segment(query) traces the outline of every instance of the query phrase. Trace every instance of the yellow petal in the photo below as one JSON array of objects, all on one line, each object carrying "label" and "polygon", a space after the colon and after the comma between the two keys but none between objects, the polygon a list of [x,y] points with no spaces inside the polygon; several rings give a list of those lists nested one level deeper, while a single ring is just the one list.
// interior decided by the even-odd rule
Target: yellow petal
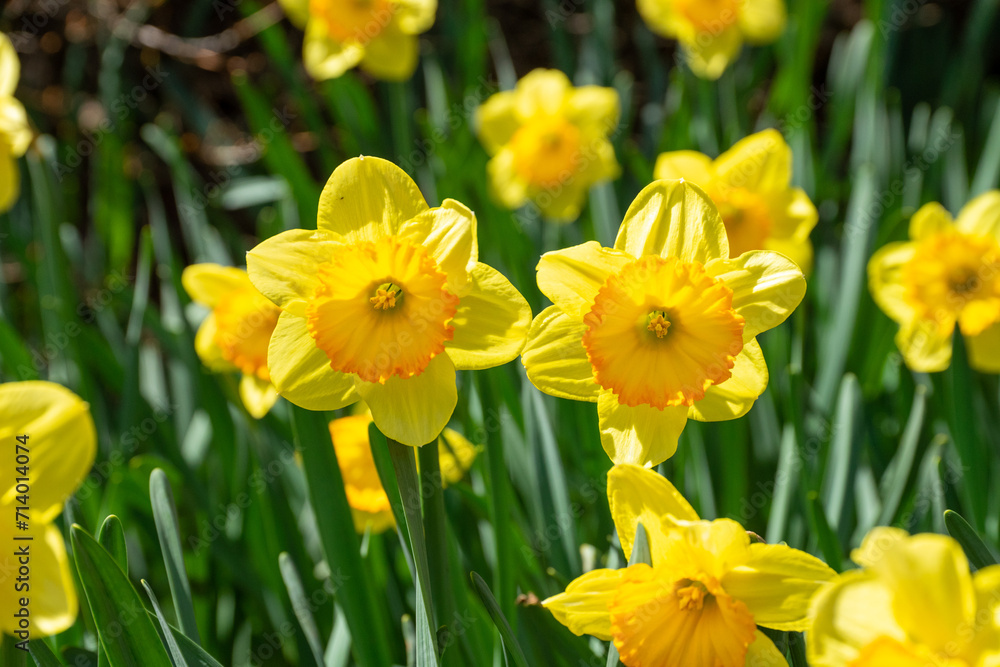
[{"label": "yellow petal", "polygon": [[717,519],[713,521],[677,521],[665,516],[664,525],[673,524],[664,545],[658,549],[659,560],[654,559],[655,567],[683,571],[692,569],[720,580],[730,571],[743,565],[750,556],[750,541],[747,531],[738,523],[729,519]]},{"label": "yellow petal", "polygon": [[637,0],[637,8],[640,14],[651,30],[666,37],[676,37],[680,34],[690,30],[690,23],[675,8],[673,3],[660,0]]},{"label": "yellow petal", "polygon": [[799,241],[792,239],[777,239],[772,237],[766,240],[764,244],[764,249],[783,255],[789,259],[798,266],[804,275],[808,276],[811,272],[813,264],[813,248],[810,240]]},{"label": "yellow petal", "polygon": [[0,96],[6,97],[13,96],[18,83],[20,72],[20,64],[18,55],[13,45],[5,33],[0,33]]},{"label": "yellow petal", "polygon": [[892,591],[868,571],[854,570],[839,576],[833,581],[820,589],[811,603],[812,630],[806,634],[808,663],[813,667],[844,667],[857,658],[862,647],[883,636],[901,640],[906,639],[906,633],[895,620],[892,611]]},{"label": "yellow petal", "polygon": [[912,217],[909,224],[909,236],[912,241],[918,241],[951,228],[953,224],[952,216],[942,205],[936,202],[931,202],[921,207]]},{"label": "yellow petal", "polygon": [[538,207],[542,214],[547,220],[558,223],[567,223],[572,222],[578,218],[586,201],[587,192],[590,184],[583,178],[581,174],[577,174],[561,185],[550,189],[543,189],[531,195],[532,200]]},{"label": "yellow petal", "polygon": [[654,179],[662,179],[677,180],[682,179],[693,183],[705,189],[712,180],[713,176],[712,159],[705,155],[696,151],[684,150],[662,153],[657,158],[654,169]]},{"label": "yellow petal", "polygon": [[360,62],[360,67],[378,79],[397,82],[407,81],[413,74],[419,61],[419,42],[417,37],[402,31],[397,21],[390,21],[376,36],[364,46],[364,54]]},{"label": "yellow petal", "polygon": [[653,562],[657,563],[666,539],[666,531],[662,523],[664,518],[671,517],[673,521],[699,521],[698,515],[686,500],[668,480],[653,470],[630,464],[620,464],[613,467],[608,475],[608,495],[611,513],[617,530],[620,542],[627,559],[631,558],[632,547],[638,523],[642,522],[647,534]]},{"label": "yellow petal", "polygon": [[552,613],[557,620],[578,636],[591,635],[603,641],[611,641],[611,625],[608,605],[612,601],[627,570],[623,568],[618,570],[600,569],[589,572],[572,581],[564,592],[544,600],[541,604]]},{"label": "yellow petal", "polygon": [[265,296],[281,308],[298,315],[304,314],[306,301],[312,297],[318,284],[317,274],[319,265],[329,261],[336,246],[341,243],[341,237],[329,231],[296,229],[283,232],[263,241],[247,253],[247,272],[252,285]]},{"label": "yellow petal", "polygon": [[508,143],[521,124],[516,111],[516,94],[512,91],[503,91],[495,94],[488,98],[475,112],[475,122],[477,135],[490,155],[496,154],[502,147]]},{"label": "yellow petal", "polygon": [[686,182],[663,180],[652,183],[639,193],[626,213],[615,243],[615,248],[626,252],[635,257],[652,254],[705,264],[712,259],[729,256],[729,246],[724,225],[714,204],[701,188]]},{"label": "yellow petal", "polygon": [[896,527],[880,526],[872,529],[865,535],[860,546],[851,552],[851,558],[854,562],[863,567],[870,567],[879,561],[889,549],[893,548],[900,542],[909,537],[907,531]]},{"label": "yellow petal", "polygon": [[952,332],[944,333],[936,321],[916,320],[902,325],[895,338],[896,343],[908,367],[919,372],[937,372],[945,370],[950,364],[952,352]]},{"label": "yellow petal", "polygon": [[796,264],[787,258],[769,251],[750,251],[736,258],[716,260],[705,267],[709,274],[724,281],[727,287],[733,290],[733,308],[745,318],[743,337],[745,343],[760,334],[782,323],[800,303],[805,294],[806,282],[801,270]]},{"label": "yellow petal", "polygon": [[291,22],[300,29],[304,29],[308,22],[309,16],[309,0],[279,0],[279,3]]},{"label": "yellow petal", "polygon": [[395,0],[395,19],[398,23],[401,31],[407,34],[414,35],[425,32],[433,25],[437,8],[437,0]]},{"label": "yellow petal", "polygon": [[0,137],[3,137],[12,156],[17,157],[24,155],[33,138],[33,134],[25,108],[20,101],[12,97],[0,97]]},{"label": "yellow petal", "polygon": [[233,267],[228,267],[210,263],[192,265],[185,268],[182,274],[182,284],[190,297],[196,302],[212,308],[227,299],[232,292],[246,289],[252,286],[246,271]]},{"label": "yellow petal", "polygon": [[482,448],[473,444],[461,434],[449,428],[445,428],[442,434],[442,439],[439,445],[439,459],[443,485],[454,484],[461,480],[472,465],[476,457]]},{"label": "yellow petal", "polygon": [[778,130],[768,129],[744,138],[719,157],[715,163],[716,177],[730,188],[741,188],[760,193],[777,193],[787,190],[791,179],[792,151]]},{"label": "yellow petal", "polygon": [[216,342],[217,330],[216,319],[214,313],[209,313],[196,332],[194,347],[199,358],[206,367],[215,372],[225,372],[232,371],[237,368],[222,356],[221,350]]},{"label": "yellow petal", "polygon": [[955,223],[958,229],[965,234],[990,236],[1000,242],[1000,190],[991,190],[973,199],[961,210]]},{"label": "yellow petal", "polygon": [[477,263],[478,250],[475,214],[463,204],[455,200],[445,199],[441,206],[424,211],[401,226],[398,235],[416,245],[422,245],[428,249],[438,266],[447,276],[449,286],[453,292],[461,296],[468,284],[468,274]]},{"label": "yellow petal", "polygon": [[584,136],[595,137],[608,135],[617,126],[620,113],[620,102],[618,92],[613,88],[591,85],[575,88],[569,93],[565,112],[570,121],[582,130]]},{"label": "yellow petal", "polygon": [[567,399],[597,402],[600,388],[593,376],[593,370],[582,342],[585,326],[581,319],[568,316],[555,305],[542,311],[532,322],[522,356],[527,375],[532,384],[544,393]]},{"label": "yellow petal", "polygon": [[395,520],[392,510],[372,513],[351,508],[354,526],[357,533],[362,534],[369,532],[373,534],[379,534],[395,527]]},{"label": "yellow petal", "polygon": [[729,65],[737,56],[742,45],[742,37],[740,31],[733,26],[718,33],[713,33],[709,31],[699,31],[695,38],[690,40],[682,40],[682,56],[693,73],[702,78],[710,80],[717,80]]},{"label": "yellow petal", "polygon": [[318,214],[318,228],[341,234],[351,242],[374,241],[397,233],[403,223],[429,209],[414,181],[398,167],[389,161],[373,157],[360,157],[347,160],[334,171],[324,188],[320,198]]},{"label": "yellow petal", "polygon": [[395,376],[388,379],[384,385],[357,380],[358,392],[370,408],[376,426],[387,437],[403,444],[416,447],[435,441],[448,422],[457,403],[457,393],[455,367],[445,353],[434,358],[420,375],[404,379]]},{"label": "yellow petal", "polygon": [[15,479],[15,437],[26,435],[31,479],[30,500],[32,522],[40,524],[47,523],[60,514],[65,500],[74,493],[89,472],[96,456],[96,432],[88,405],[71,391],[57,384],[43,381],[9,382],[0,386],[0,441],[7,443],[8,458],[0,469],[0,506],[9,511],[9,521],[13,521],[13,505],[17,494]]},{"label": "yellow petal", "polygon": [[742,0],[739,12],[739,25],[742,32],[747,41],[753,44],[766,44],[775,41],[784,31],[787,20],[787,14],[784,0]]},{"label": "yellow petal", "polygon": [[516,109],[520,118],[529,118],[538,113],[555,114],[560,113],[572,88],[570,81],[562,71],[551,69],[535,69],[518,81],[516,88]]},{"label": "yellow petal", "polygon": [[280,317],[271,338],[268,351],[268,364],[271,380],[280,395],[296,405],[311,410],[331,410],[343,408],[357,401],[359,397],[355,390],[353,376],[335,371],[331,368],[329,358],[315,343],[308,331],[305,319],[284,311]]},{"label": "yellow petal", "polygon": [[683,406],[667,407],[662,410],[645,405],[631,407],[619,403],[617,398],[610,390],[601,390],[598,401],[598,412],[602,446],[615,464],[628,463],[645,466],[657,465],[672,456],[676,450],[678,439],[687,421],[687,408]]},{"label": "yellow petal", "polygon": [[453,339],[445,343],[447,354],[459,370],[477,370],[495,367],[516,359],[523,347],[531,322],[531,312],[528,303],[502,274],[485,264],[476,263],[469,274],[470,279],[467,293],[460,299],[457,311],[452,321],[454,332]]},{"label": "yellow petal", "polygon": [[593,306],[597,293],[611,275],[617,274],[626,265],[634,261],[634,257],[622,251],[601,247],[597,241],[590,241],[583,244],[556,251],[546,252],[541,258],[537,267],[537,280],[539,288],[551,301],[569,315],[582,317]]},{"label": "yellow petal", "polygon": [[965,337],[970,365],[978,371],[986,373],[1000,373],[1000,323],[991,326],[977,336]]},{"label": "yellow petal", "polygon": [[311,19],[307,22],[303,46],[303,63],[310,76],[319,81],[337,78],[360,63],[365,54],[364,47],[357,43],[349,44],[342,43],[331,38],[322,22],[316,19]]},{"label": "yellow petal", "polygon": [[769,195],[767,199],[773,225],[770,237],[765,240],[763,248],[781,253],[797,264],[806,275],[811,271],[813,252],[810,240],[810,234],[818,220],[818,212],[806,193],[801,188],[794,188],[780,193]]},{"label": "yellow petal", "polygon": [[766,389],[769,377],[767,366],[759,345],[755,339],[745,344],[742,351],[737,355],[730,379],[707,388],[703,399],[694,403],[689,409],[687,417],[700,421],[721,421],[739,418],[748,413],[756,400]]},{"label": "yellow petal", "polygon": [[869,289],[874,300],[887,315],[897,322],[906,322],[914,318],[914,310],[903,297],[905,291],[901,275],[902,268],[913,256],[917,245],[907,242],[887,244],[874,253],[868,264]]},{"label": "yellow petal", "polygon": [[502,147],[487,164],[487,170],[491,195],[497,202],[509,209],[515,209],[525,204],[528,200],[528,193],[529,189],[527,183],[518,176],[515,164],[515,154],[509,147]]},{"label": "yellow petal", "polygon": [[[32,531],[34,539],[30,543],[30,592],[21,591],[29,600],[30,619],[28,631],[31,641],[61,633],[71,627],[75,622],[78,610],[78,602],[62,534],[55,526],[38,522]],[[22,546],[25,542],[16,542],[5,535],[6,531],[0,527],[0,546],[4,553],[0,556],[0,582],[4,587],[4,594],[0,596],[0,635],[16,636],[15,631],[23,631],[14,615],[21,609],[20,600],[22,595],[14,592],[14,573],[19,565],[13,556],[16,546]],[[3,574],[8,571],[12,573],[9,577]],[[13,522],[13,510],[9,513]]]},{"label": "yellow petal", "polygon": [[783,654],[779,651],[770,638],[758,629],[756,632],[754,640],[748,648],[745,661],[746,667],[787,667],[788,663]]},{"label": "yellow petal", "polygon": [[8,147],[0,140],[0,214],[10,209],[16,201],[20,190],[20,173],[18,163],[12,156]]},{"label": "yellow petal", "polygon": [[256,419],[262,419],[268,412],[277,400],[278,394],[273,384],[267,381],[251,375],[242,375],[239,387],[239,393],[242,401],[248,412]]},{"label": "yellow petal", "polygon": [[749,557],[745,563],[725,574],[721,582],[726,592],[747,605],[758,625],[785,631],[803,631],[809,629],[810,623],[808,615],[810,600],[821,586],[835,577],[836,573],[827,565],[815,557],[784,545],[750,544]]}]

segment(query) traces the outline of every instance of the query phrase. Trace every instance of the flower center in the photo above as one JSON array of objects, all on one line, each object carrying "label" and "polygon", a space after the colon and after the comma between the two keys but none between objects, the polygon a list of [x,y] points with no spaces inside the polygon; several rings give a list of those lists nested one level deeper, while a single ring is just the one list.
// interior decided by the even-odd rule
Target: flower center
[{"label": "flower center", "polygon": [[955,230],[949,230],[934,235],[920,242],[913,256],[901,269],[901,280],[904,286],[904,298],[922,319],[936,319],[943,333],[950,333],[957,321],[964,335],[975,336],[1000,320],[1000,244],[990,237],[964,235]]},{"label": "flower center", "polygon": [[395,9],[394,3],[389,0],[310,0],[310,15],[322,22],[331,38],[342,43],[353,43],[365,45],[381,33],[384,28],[391,22]]},{"label": "flower center", "polygon": [[423,246],[413,244],[394,237],[384,237],[378,241],[339,246],[328,263],[318,268],[319,286],[306,308],[307,326],[318,347],[327,354],[332,368],[341,372],[357,374],[363,381],[383,383],[392,376],[405,378],[420,374],[431,360],[443,351],[445,342],[452,339],[454,330],[450,322],[457,310],[458,298],[448,290],[445,275]]},{"label": "flower center", "polygon": [[661,665],[683,665],[687,667],[743,667],[748,647],[754,638],[756,629],[753,616],[742,602],[732,599],[715,578],[699,573],[687,578],[678,579],[668,568],[657,568],[642,565],[628,567],[628,573],[609,604],[612,637],[623,664],[648,666]]},{"label": "flower center", "polygon": [[717,35],[736,22],[738,17],[739,0],[675,0],[676,11],[683,16],[700,32],[709,32]]},{"label": "flower center", "polygon": [[891,665],[893,667],[969,667],[970,663],[965,660],[934,652],[926,647],[902,642],[887,636],[881,636],[863,647],[857,658],[848,663],[848,667],[879,667]]},{"label": "flower center", "polygon": [[625,266],[619,274],[609,277],[598,293],[593,305],[584,318],[586,327],[583,342],[598,383],[616,394],[620,403],[634,407],[643,404],[662,409],[669,406],[690,405],[704,397],[706,388],[730,378],[735,358],[743,348],[742,335],[745,321],[732,307],[733,293],[723,282],[709,275],[700,263],[650,255]]},{"label": "flower center", "polygon": [[243,374],[256,376],[265,381],[270,380],[267,362],[267,355],[270,338],[277,323],[281,310],[255,289],[249,288],[234,293],[217,305],[213,310],[217,328],[214,339],[223,358],[238,368]]},{"label": "flower center", "polygon": [[557,116],[538,116],[528,122],[516,131],[511,140],[511,145],[514,155],[514,167],[519,176],[533,186],[545,188],[555,187],[569,180],[578,169],[581,147],[581,139],[579,130],[576,126]]},{"label": "flower center", "polygon": [[737,257],[750,250],[763,249],[772,229],[772,219],[766,201],[758,194],[742,188],[724,188],[720,187],[711,189],[710,196],[718,208],[726,229],[730,247],[730,257]]}]

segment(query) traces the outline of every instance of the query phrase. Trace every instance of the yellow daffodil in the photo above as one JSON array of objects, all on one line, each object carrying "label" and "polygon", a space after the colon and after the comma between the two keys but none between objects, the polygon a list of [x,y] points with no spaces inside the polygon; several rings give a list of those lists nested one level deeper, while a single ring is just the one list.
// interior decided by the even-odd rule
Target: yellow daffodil
[{"label": "yellow daffodil", "polygon": [[522,359],[531,382],[542,391],[558,397],[597,402],[602,444],[613,462],[655,465],[672,456],[688,417],[706,422],[733,419],[744,415],[767,386],[768,370],[755,336],[781,323],[798,306],[806,290],[803,274],[791,260],[771,251],[755,250],[731,259],[723,220],[707,195],[689,182],[661,180],[641,191],[626,214],[613,249],[591,242],[543,255],[538,265],[538,287],[555,304],[541,312],[533,321]]},{"label": "yellow daffodil", "polygon": [[520,80],[514,90],[497,93],[488,99],[477,111],[476,121],[480,140],[492,158],[488,165],[490,185],[495,197],[506,207],[514,210],[532,200],[545,216],[557,221],[572,221],[578,217],[589,188],[596,183],[617,178],[620,169],[608,136],[617,126],[620,109],[618,94],[614,89],[596,86],[574,87],[561,71],[536,69]]},{"label": "yellow daffodil", "polygon": [[[381,484],[370,447],[368,428],[373,420],[368,412],[337,419],[330,422],[330,431],[338,462],[344,481],[347,498],[352,511],[356,531],[362,533],[369,529],[377,533],[392,528],[395,524],[388,498]],[[456,431],[445,428],[439,446],[441,483],[443,487],[460,481],[474,461],[479,449]]]},{"label": "yellow daffodil", "polygon": [[271,377],[280,394],[299,406],[317,411],[342,408],[362,398],[369,406],[379,430],[388,437],[414,447],[433,441],[447,424],[457,402],[456,369],[483,369],[506,363],[519,355],[532,315],[525,299],[498,271],[478,261],[475,214],[459,202],[447,198],[440,207],[429,209],[415,183],[393,163],[365,156],[349,160],[336,169],[321,194],[317,230],[290,230],[264,241],[248,254],[248,270],[252,283],[282,310],[267,353]]},{"label": "yellow daffodil", "polygon": [[396,81],[409,79],[415,70],[419,55],[418,35],[428,30],[434,23],[438,0],[280,0],[291,21],[304,30],[303,61],[310,75],[317,80],[337,78],[356,65],[378,79]]},{"label": "yellow daffodil", "polygon": [[901,326],[895,341],[909,367],[922,373],[945,370],[951,362],[953,335],[957,326],[966,341],[971,365],[984,372],[1000,373],[1000,191],[993,190],[976,198],[964,207],[955,221],[940,204],[930,203],[920,208],[910,221],[909,230],[910,241],[888,244],[875,253],[868,265],[870,289],[875,300],[884,312]]},{"label": "yellow daffodil", "polygon": [[559,621],[577,635],[589,634],[605,641],[613,641],[626,667],[682,666],[690,667],[786,666],[786,660],[757,625],[784,631],[801,631],[809,629],[809,598],[836,573],[815,557],[783,545],[752,544],[747,532],[733,520],[702,521],[672,484],[656,472],[634,465],[617,465],[609,472],[608,493],[612,514],[625,555],[630,558],[637,524],[641,522],[647,533],[651,564],[636,564],[619,570],[601,569],[590,571],[570,583],[565,592],[548,599],[542,603]]},{"label": "yellow daffodil", "polygon": [[717,206],[725,224],[730,247],[730,255],[736,257],[749,250],[764,249],[780,252],[794,261],[808,274],[812,263],[812,247],[809,236],[818,219],[816,208],[802,189],[791,187],[792,165],[791,149],[777,130],[769,129],[743,139],[715,160],[695,151],[680,151],[664,153],[657,158],[654,175],[658,179],[683,179],[702,187]]},{"label": "yellow daffodil", "polygon": [[787,18],[784,0],[637,0],[638,10],[651,30],[665,37],[678,40],[681,45],[684,57],[692,71],[702,78],[717,79],[737,56],[744,41],[753,44],[766,44],[775,41],[784,30]]},{"label": "yellow daffodil", "polygon": [[278,321],[281,310],[256,290],[245,270],[213,264],[198,264],[187,267],[182,275],[182,283],[192,300],[212,309],[196,333],[195,348],[203,363],[213,371],[222,372],[238,371],[242,373],[239,389],[241,399],[250,414],[258,419],[266,415],[277,399],[277,391],[271,381],[267,357],[269,341]]},{"label": "yellow daffodil", "polygon": [[[0,467],[0,612],[0,634],[12,635],[19,641],[57,634],[71,627],[77,618],[78,602],[62,532],[52,523],[62,511],[65,500],[74,493],[89,472],[96,456],[96,433],[88,405],[72,392],[53,382],[33,381],[0,384],[0,438],[4,459]],[[20,624],[21,597],[29,599],[28,628]],[[26,562],[20,556],[25,548],[28,552]],[[27,527],[23,528],[16,522],[22,520]]]},{"label": "yellow daffodil", "polygon": [[910,535],[898,528],[875,528],[866,537],[851,558],[863,567],[841,575],[818,592],[812,603],[813,630],[807,635],[808,662],[814,667],[983,667],[1000,664],[1000,566],[991,566],[970,574],[969,564],[959,544],[950,537],[933,534]]},{"label": "yellow daffodil", "polygon": [[16,52],[8,37],[0,32],[0,212],[4,212],[12,206],[18,195],[20,184],[20,174],[16,159],[25,153],[32,140],[32,135],[24,107],[14,96],[20,73],[20,63]]}]

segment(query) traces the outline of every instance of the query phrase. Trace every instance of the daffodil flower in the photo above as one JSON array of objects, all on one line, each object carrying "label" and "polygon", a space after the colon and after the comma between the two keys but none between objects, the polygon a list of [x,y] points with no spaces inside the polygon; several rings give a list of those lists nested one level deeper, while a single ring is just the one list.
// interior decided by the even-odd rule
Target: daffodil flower
[{"label": "daffodil flower", "polygon": [[803,189],[791,187],[792,165],[791,149],[777,130],[769,129],[745,138],[714,160],[697,151],[681,151],[662,153],[657,160],[654,173],[656,179],[684,179],[703,188],[717,206],[725,224],[732,258],[750,250],[765,249],[780,252],[794,261],[807,273],[811,270],[813,252],[809,236],[818,219],[816,208]]},{"label": "daffodil flower", "polygon": [[682,181],[661,180],[642,189],[626,214],[613,249],[591,242],[543,255],[538,265],[538,287],[555,304],[541,312],[533,322],[522,358],[529,379],[539,390],[558,397],[597,402],[602,444],[613,462],[653,466],[672,456],[688,417],[706,422],[733,419],[744,415],[767,386],[768,370],[755,336],[781,323],[798,306],[806,290],[802,271],[790,260],[772,251],[756,250],[731,258],[723,220],[707,195],[697,187]]},{"label": "daffodil flower", "polygon": [[1000,566],[989,566],[970,575],[969,564],[959,544],[948,536],[933,534],[909,535],[901,529],[879,527],[870,532],[851,558],[863,568],[846,572],[820,590],[812,602],[813,630],[807,634],[808,660],[813,667],[978,667],[1000,664],[1000,630],[997,613],[1000,608]]},{"label": "daffodil flower", "polygon": [[202,362],[210,369],[217,372],[239,371],[242,375],[239,387],[240,397],[248,412],[258,420],[266,415],[277,399],[277,391],[271,381],[267,361],[268,344],[281,310],[256,290],[245,270],[213,264],[198,264],[187,267],[182,275],[182,283],[193,301],[212,309],[199,328],[195,340],[195,348]]},{"label": "daffodil flower", "polygon": [[916,212],[909,223],[909,242],[890,243],[875,253],[868,265],[870,290],[876,302],[886,314],[900,325],[896,343],[908,367],[921,372],[934,372],[946,369],[951,361],[953,336],[957,327],[966,340],[971,365],[984,372],[1000,373],[1000,191],[994,190],[977,197],[964,207],[956,220],[938,203],[929,203]]},{"label": "daffodil flower", "polygon": [[340,77],[348,70],[357,66],[378,79],[396,81],[409,79],[415,70],[419,55],[418,35],[428,30],[434,23],[438,0],[280,0],[290,19],[305,32],[303,48],[303,61],[307,70],[314,79],[323,80]]},{"label": "daffodil flower", "polygon": [[[344,482],[347,499],[352,511],[355,528],[358,533],[363,533],[367,530],[378,533],[394,527],[395,523],[388,497],[380,481],[371,450],[368,428],[372,421],[371,414],[366,412],[332,420],[329,425],[337,460]],[[443,432],[439,448],[441,483],[443,487],[460,481],[474,461],[479,449],[456,431],[446,428]]]},{"label": "daffodil flower", "polygon": [[481,142],[492,157],[487,168],[493,194],[506,208],[515,209],[533,200],[545,216],[555,221],[570,222],[578,217],[589,188],[596,183],[616,178],[621,171],[608,136],[618,124],[620,102],[615,89],[596,86],[574,87],[561,71],[536,69],[520,80],[515,89],[494,94],[477,110],[476,122]]},{"label": "daffodil flower", "polygon": [[[0,633],[26,639],[17,632],[27,632],[30,639],[58,634],[74,625],[78,610],[78,600],[62,533],[53,523],[62,511],[65,500],[74,493],[89,472],[96,456],[96,433],[88,405],[72,392],[54,383],[38,381],[0,384],[0,444],[3,460],[0,464],[0,624]],[[20,608],[20,597],[29,598],[30,618],[27,631],[14,615]],[[24,581],[16,551],[25,548],[29,549],[28,578]],[[19,508],[27,505],[25,529],[16,524]],[[31,588],[14,588],[25,583]],[[18,443],[28,450],[17,449]],[[17,453],[25,457],[17,461]]]},{"label": "daffodil flower", "polygon": [[20,174],[16,159],[25,153],[32,140],[32,134],[24,107],[14,96],[20,73],[20,63],[16,52],[8,37],[0,32],[0,213],[10,209],[18,196],[20,184]]},{"label": "daffodil flower", "polygon": [[663,36],[679,41],[686,61],[693,72],[700,77],[713,80],[718,78],[738,55],[744,41],[753,44],[767,44],[776,40],[784,31],[787,18],[784,0],[636,0],[639,12],[651,30]]},{"label": "daffodil flower", "polygon": [[572,581],[564,592],[542,602],[559,621],[577,635],[591,635],[605,641],[613,641],[626,667],[673,665],[688,667],[786,666],[787,662],[771,641],[757,626],[786,631],[801,631],[809,629],[809,598],[836,574],[816,557],[783,545],[752,543],[745,529],[733,520],[703,521],[670,482],[655,472],[633,465],[616,465],[608,475],[608,493],[611,511],[624,552],[630,558],[637,524],[641,522],[647,534],[652,565],[637,564],[621,569],[596,569]]},{"label": "daffodil flower", "polygon": [[282,310],[267,353],[271,377],[281,396],[311,411],[343,408],[361,398],[369,405],[377,428],[389,438],[414,447],[433,441],[446,425],[457,403],[456,369],[485,369],[511,361],[520,353],[531,318],[530,307],[517,290],[496,270],[478,261],[475,214],[459,202],[447,198],[440,207],[429,209],[415,183],[395,165],[374,157],[350,159],[335,170],[320,196],[318,230],[291,230],[268,239],[248,253],[248,270],[252,283]]}]

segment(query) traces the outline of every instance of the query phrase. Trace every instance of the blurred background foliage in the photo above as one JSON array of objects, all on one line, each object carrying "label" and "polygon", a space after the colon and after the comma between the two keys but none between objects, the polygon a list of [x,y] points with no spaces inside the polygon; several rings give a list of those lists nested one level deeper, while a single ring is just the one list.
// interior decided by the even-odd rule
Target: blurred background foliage
[{"label": "blurred background foliage", "polygon": [[[538,312],[546,305],[534,281],[540,253],[593,238],[609,246],[630,200],[650,179],[658,152],[690,148],[715,156],[752,131],[777,126],[794,149],[794,183],[806,189],[821,214],[812,238],[817,251],[806,300],[787,323],[762,338],[771,384],[746,419],[686,426],[677,455],[660,467],[705,518],[730,516],[767,539],[810,550],[838,569],[873,524],[944,532],[943,510],[956,509],[995,546],[1000,536],[1000,390],[997,377],[970,372],[960,347],[949,371],[931,376],[908,372],[893,345],[895,326],[875,307],[866,288],[865,265],[874,248],[905,237],[907,219],[923,202],[938,200],[954,213],[974,195],[1000,185],[1000,4],[994,0],[790,0],[788,30],[772,47],[748,49],[716,84],[700,80],[675,61],[674,46],[648,32],[629,0],[442,0],[434,28],[422,38],[422,65],[407,84],[382,83],[354,71],[334,81],[311,82],[300,64],[301,35],[274,4],[248,0],[9,0],[0,23],[21,54],[22,78],[18,93],[40,135],[22,161],[22,198],[0,221],[0,371],[3,381],[43,378],[64,383],[90,403],[100,436],[97,465],[60,520],[96,533],[109,513],[121,517],[132,583],[146,579],[172,624],[183,623],[184,591],[169,578],[150,495],[150,473],[160,467],[173,493],[190,605],[203,648],[228,665],[346,665],[353,659],[340,592],[367,578],[376,622],[355,644],[377,643],[394,664],[408,664],[405,638],[413,636],[414,586],[396,534],[361,536],[362,573],[326,562],[313,508],[291,444],[303,428],[286,402],[258,423],[243,412],[234,377],[210,375],[194,355],[193,335],[202,314],[180,286],[181,268],[196,261],[240,265],[256,241],[293,226],[314,227],[319,190],[337,163],[362,153],[392,159],[415,178],[432,206],[451,196],[477,211],[481,258],[504,272]],[[436,600],[444,665],[502,664],[500,639],[468,574],[482,575],[532,665],[604,665],[603,646],[572,635],[537,604],[589,567],[622,564],[604,493],[609,460],[601,449],[594,406],[543,396],[527,382],[519,362],[474,375],[463,373],[453,426],[486,448],[467,478],[443,492],[444,523],[431,532],[443,596]],[[614,139],[624,177],[593,189],[581,220],[567,227],[548,224],[529,208],[511,214],[492,202],[486,189],[486,154],[475,137],[471,113],[484,99],[539,66],[562,68],[578,84],[613,85],[623,98],[622,121]],[[76,627],[46,643],[71,664],[96,664],[92,617],[85,608]],[[798,638],[790,637],[790,656],[801,665]]]}]

